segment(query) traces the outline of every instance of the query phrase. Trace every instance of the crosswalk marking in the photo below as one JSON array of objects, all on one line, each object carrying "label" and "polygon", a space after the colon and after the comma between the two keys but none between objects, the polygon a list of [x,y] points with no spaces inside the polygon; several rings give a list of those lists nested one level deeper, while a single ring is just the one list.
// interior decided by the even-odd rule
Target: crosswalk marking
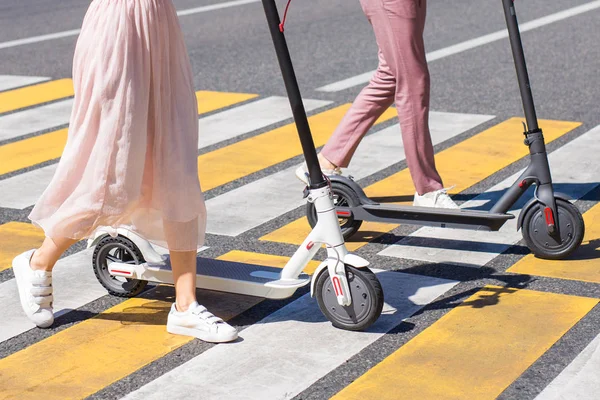
[{"label": "crosswalk marking", "polygon": [[[190,337],[169,334],[165,327],[168,313],[174,298],[172,288],[162,286],[141,297],[129,299],[95,316],[0,360],[0,385],[3,389],[0,398],[13,397],[21,399],[47,399],[82,398],[92,394],[194,339]],[[226,294],[217,292],[201,291],[198,299],[216,315],[228,319],[246,310],[261,300],[247,296]],[[31,373],[33,365],[44,365]]]},{"label": "crosswalk marking", "polygon": [[14,176],[0,181],[0,207],[22,209],[32,205],[38,200],[52,178],[57,168],[57,164],[53,164],[47,166]]},{"label": "crosswalk marking", "polygon": [[[378,254],[380,255],[439,263],[450,263],[476,267],[483,266],[522,238],[521,232],[517,230],[517,219],[509,220],[498,232],[470,231],[427,227],[421,228],[409,236],[404,238],[394,245],[389,246]],[[596,127],[551,153],[549,157],[555,190],[566,193],[576,199],[583,196],[597,185],[600,168],[595,155],[588,150],[600,140],[600,127]],[[472,200],[465,203],[462,207],[483,207],[487,210],[520,175],[520,170]],[[513,208],[511,212],[517,217],[524,203],[532,197],[532,189],[525,194]],[[573,165],[573,154],[578,154],[577,164]]]},{"label": "crosswalk marking", "polygon": [[3,113],[63,98],[73,96],[73,87],[71,79],[61,79],[12,90],[0,93],[0,113]]},{"label": "crosswalk marking", "polygon": [[380,318],[367,332],[359,333],[340,330],[332,327],[319,310],[315,300],[307,294],[239,333],[243,340],[233,346],[216,346],[160,377],[129,395],[124,399],[160,399],[167,393],[174,398],[183,398],[192,393],[202,393],[202,398],[207,400],[218,399],[267,399],[271,400],[290,399],[392,329],[421,308],[452,288],[457,282],[435,278],[392,272],[377,273],[386,295],[386,304]]},{"label": "crosswalk marking", "polygon": [[[31,109],[12,113],[0,118],[0,140],[6,140],[67,124],[68,125],[74,101],[73,99],[66,99]],[[196,95],[198,103],[198,113],[200,115],[252,99],[258,96],[254,94],[204,91],[197,91]]]},{"label": "crosswalk marking", "polygon": [[[48,161],[59,158],[62,154],[67,138],[68,129],[64,128],[56,131],[5,145],[0,147],[0,158],[4,160],[0,168],[0,175]],[[199,113],[204,113],[215,110],[219,107],[225,107],[257,96],[254,95],[231,93],[227,93],[201,91],[197,92]],[[16,118],[9,115],[9,123]],[[66,113],[62,115],[68,122],[68,117]],[[17,120],[22,122],[22,115]],[[55,111],[56,106],[49,111]],[[65,104],[61,104],[62,110]]]},{"label": "crosswalk marking", "polygon": [[67,128],[65,128],[38,136],[0,146],[0,157],[3,161],[0,167],[0,175],[16,171],[31,166],[48,161],[60,158],[67,140],[68,132]]},{"label": "crosswalk marking", "polygon": [[600,334],[575,358],[567,368],[560,373],[558,377],[551,382],[534,400],[568,400],[572,399],[583,400],[596,400],[600,391],[600,379],[598,379],[598,371],[600,371]]},{"label": "crosswalk marking", "polygon": [[46,81],[50,79],[46,77],[24,76],[4,75],[0,75],[0,91],[3,91],[23,86],[29,85]]},{"label": "crosswalk marking", "polygon": [[43,241],[45,236],[42,230],[28,223],[16,222],[10,222],[0,225],[0,271],[11,268],[12,264],[12,259],[19,254],[32,248],[38,247]]},{"label": "crosswalk marking", "polygon": [[[59,260],[53,272],[54,303],[55,316],[59,316],[65,313],[78,308],[107,294],[106,290],[100,285],[93,271],[91,258],[93,250],[89,249],[64,258]],[[14,278],[0,283],[0,319],[2,323],[2,329],[0,329],[0,342],[4,341],[31,329],[35,325],[23,314]]]},{"label": "crosswalk marking", "polygon": [[[139,298],[130,299],[96,316],[12,355],[0,361],[0,385],[6,388],[6,394],[23,398],[38,398],[42,392],[50,398],[60,398],[66,394],[70,397],[82,397],[92,394],[115,381],[124,377],[157,358],[192,340],[192,338],[170,335],[166,332],[164,325],[173,297],[171,288],[160,287]],[[228,319],[261,302],[262,298],[205,291],[200,291],[199,301],[216,315]],[[217,258],[224,260],[243,262],[257,261],[262,265],[283,267],[289,258],[246,252],[232,252]],[[89,250],[70,257],[72,263],[60,262],[56,270],[72,274],[77,273],[72,266],[81,269],[84,264],[90,272]],[[52,364],[45,375],[23,376],[18,366],[32,365],[48,358]],[[4,307],[15,307],[21,311],[17,300],[10,304],[2,303]],[[81,290],[80,281],[71,280],[71,284]],[[124,363],[119,360],[131,353],[130,361]],[[319,265],[314,260],[308,267],[313,270]],[[57,351],[62,353],[60,360],[51,356]],[[55,290],[57,297],[63,288],[56,286]],[[5,289],[7,283],[14,285],[15,282],[4,282],[0,288]],[[55,281],[63,281],[66,277],[55,277]],[[144,340],[136,340],[139,335],[144,336]],[[140,351],[144,353],[143,357],[136,356]],[[78,368],[70,368],[76,361]],[[15,322],[8,319],[9,324],[13,326]],[[88,253],[86,257],[81,257],[84,253]],[[70,346],[75,342],[78,346]],[[77,385],[69,384],[75,381]],[[5,290],[0,291],[9,295]],[[60,310],[59,304],[55,309]]]},{"label": "crosswalk marking", "polygon": [[[199,124],[199,148],[207,147],[268,126],[278,123],[287,119],[292,118],[292,114],[288,98],[277,96],[272,96],[255,101],[200,119]],[[304,103],[306,111],[309,112],[332,103],[329,101],[306,99]]]},{"label": "crosswalk marking", "polygon": [[544,260],[533,257],[531,254],[520,260],[507,270],[507,272],[543,276],[564,279],[577,280],[600,283],[600,266],[598,261],[600,248],[600,205],[596,205],[583,215],[586,228],[586,233],[583,241],[580,247],[566,260]]},{"label": "crosswalk marking", "polygon": [[[245,251],[234,250],[218,257],[217,259],[226,261],[274,267],[282,269],[289,260],[289,257]],[[312,274],[320,264],[320,262],[315,260],[311,260],[303,271],[308,274]]]},{"label": "crosswalk marking", "polygon": [[[446,184],[454,186],[452,193],[460,192],[525,156],[528,150],[519,139],[519,134],[522,130],[521,118],[511,118],[453,146],[437,154],[435,158],[437,168]],[[379,198],[394,195],[411,199],[398,204],[410,204],[415,191],[406,188],[414,188],[408,168],[399,172],[377,182],[364,189],[367,195],[372,198]],[[307,222],[302,223],[304,217],[277,230],[262,239],[268,238],[273,241],[295,244],[300,244],[299,237],[305,237],[309,230]],[[546,141],[550,142],[578,127],[581,123],[575,122],[540,120],[540,125],[544,130]],[[364,223],[360,230],[376,233],[367,238],[356,241],[348,241],[347,245],[349,249],[356,250],[366,244],[369,240],[397,227],[398,224]],[[515,134],[516,139],[507,139],[507,132]],[[402,192],[398,194],[398,188],[402,188]]]},{"label": "crosswalk marking", "polygon": [[30,134],[47,129],[58,127],[58,126],[68,124],[74,99],[68,99],[59,101],[38,107],[17,112],[0,117],[0,140],[7,140]]},{"label": "crosswalk marking", "polygon": [[399,389],[405,399],[494,399],[598,303],[596,299],[527,290],[486,286],[367,372],[331,399],[338,400],[346,399],[377,400],[396,399]]},{"label": "crosswalk marking", "polygon": [[[207,232],[217,234],[235,236],[266,222],[305,203],[300,194],[303,184],[296,179],[294,172],[299,165],[295,165],[211,199],[207,201],[207,210],[212,217],[208,220]],[[399,127],[397,124],[367,136],[358,148],[348,173],[358,179],[368,176],[404,159],[404,154]],[[435,144],[440,143],[493,118],[492,116],[433,112],[430,115],[430,125],[432,133],[432,139]]]},{"label": "crosswalk marking", "polygon": [[[292,117],[291,112],[287,98],[279,97],[268,97],[221,112],[200,119],[200,148],[206,147],[222,141],[260,129]],[[59,157],[66,139],[62,137],[66,133],[58,134],[53,131],[52,135],[47,134],[17,142],[0,147],[0,154],[7,154],[0,166],[0,170],[12,171]],[[6,207],[20,209],[31,206],[40,196],[49,183],[56,169],[56,165],[51,165],[38,170],[29,171],[4,180],[0,180],[0,207]],[[331,103],[326,101],[306,99],[304,104],[308,112]],[[27,153],[25,158],[17,157],[14,149]],[[4,160],[14,160],[9,163]],[[38,153],[35,149],[42,149]]]},{"label": "crosswalk marking", "polygon": [[[446,398],[495,398],[596,304],[599,300],[519,289],[485,287],[333,398],[384,398],[391,393],[397,395],[399,386],[406,397],[428,399],[440,393]],[[385,291],[386,307],[379,321],[365,333],[341,332],[324,319],[315,300],[305,295],[243,330],[239,343],[214,347],[128,395],[130,399],[163,397],[166,390],[175,398],[201,392],[204,398],[254,398],[287,399],[298,395],[432,301],[454,287],[458,282],[406,273],[377,271]],[[83,321],[0,360],[0,398],[82,398],[103,389],[192,340],[167,334],[164,326],[173,295],[172,287],[160,286],[99,314],[80,315]],[[208,190],[278,164],[300,154],[288,99],[278,96],[259,98],[256,94],[198,91],[199,150],[228,140],[227,145],[198,157],[203,189]],[[61,157],[65,134],[73,101],[65,88],[72,84],[69,79],[40,83],[49,78],[0,77],[0,115],[0,142],[18,140],[0,147],[0,176]],[[236,236],[304,205],[301,192],[303,185],[294,177],[295,164],[208,200],[208,233]],[[474,266],[482,266],[522,238],[511,219],[499,233],[423,228],[378,255]],[[464,178],[454,192],[459,192],[527,154],[520,140],[520,119],[512,119],[489,129],[497,132],[483,140],[484,132],[442,151],[435,157],[447,185],[453,185],[456,177]],[[593,156],[600,140],[600,125],[549,154],[556,189],[578,199],[597,187],[600,166]],[[600,218],[600,204],[584,213],[587,231],[583,244],[569,260],[553,262],[526,256],[509,268],[508,272],[600,283],[600,271],[596,266]],[[91,270],[92,248],[61,259],[54,272],[56,316],[60,316],[108,294]],[[600,335],[538,396],[536,400],[566,398],[595,399],[596,370],[600,364]],[[397,124],[366,136],[347,172],[359,180],[405,159],[399,129]],[[22,209],[36,202],[57,168],[54,164],[0,180],[0,207]],[[9,222],[0,225],[0,271],[8,269],[14,255],[39,245],[45,235],[29,223]],[[14,278],[0,283],[0,343],[34,328],[21,309]],[[431,112],[430,123],[434,144],[441,143],[494,118],[493,116]],[[330,101],[304,100],[317,147],[324,143],[348,106]],[[216,292],[199,291],[199,301],[226,320],[260,303],[263,299]],[[407,170],[374,184],[367,191],[371,196],[413,200],[410,188],[397,194],[397,187],[412,188]],[[234,249],[217,259],[282,268],[289,257]],[[259,239],[265,242],[301,243],[309,229],[304,217],[283,227],[284,237],[278,229]],[[395,225],[365,223],[348,247],[353,251]],[[486,209],[516,177],[512,176],[464,205]],[[541,122],[547,141],[556,139],[580,124],[545,120]],[[304,270],[311,275],[322,260],[314,259]],[[30,373],[30,365],[45,365],[43,372]],[[63,80],[63,93],[49,89]],[[510,211],[518,215],[525,198]],[[389,109],[384,119],[395,117],[395,110]],[[488,157],[483,163],[476,162],[477,157]],[[235,141],[239,135],[252,136]]]},{"label": "crosswalk marking", "polygon": [[[301,154],[302,150],[297,135],[297,129],[295,123],[287,125],[200,156],[198,160],[198,169],[203,190],[208,190],[251,174]],[[347,104],[323,112],[308,118],[314,142],[317,147],[324,145],[351,105]],[[396,113],[394,109],[389,109],[379,118],[378,124],[394,117]]]},{"label": "crosswalk marking", "polygon": [[196,94],[198,106],[198,114],[202,114],[217,110],[239,103],[258,97],[256,94],[236,93],[227,92],[205,91],[197,91]]}]

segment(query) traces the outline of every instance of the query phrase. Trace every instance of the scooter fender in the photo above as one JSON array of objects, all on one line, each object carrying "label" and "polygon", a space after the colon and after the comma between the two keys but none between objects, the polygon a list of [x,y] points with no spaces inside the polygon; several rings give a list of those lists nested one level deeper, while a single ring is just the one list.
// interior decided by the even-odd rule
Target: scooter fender
[{"label": "scooter fender", "polygon": [[[126,237],[134,243],[142,253],[146,262],[151,263],[162,263],[165,261],[166,257],[155,250],[149,242],[135,233],[127,229],[121,228],[117,228],[116,231],[117,235]],[[88,239],[87,248],[94,247],[106,236],[115,236],[114,234],[115,230],[105,230],[101,228],[96,231],[93,239]],[[160,248],[165,253],[169,250]]]},{"label": "scooter fender", "polygon": [[[354,254],[348,253],[344,258],[344,264],[350,265],[356,268],[363,268],[368,266],[369,262],[361,257]],[[316,278],[318,277],[322,270],[328,268],[328,263],[326,259],[319,265],[315,271],[312,276],[310,293],[312,298],[313,297]]]},{"label": "scooter fender", "polygon": [[[532,197],[526,204],[523,208],[519,215],[517,225],[517,230],[520,230],[522,226],[522,223],[527,212],[537,204],[541,202],[537,199]],[[555,192],[553,197],[567,201],[572,200],[572,197],[566,194],[558,192]]]}]

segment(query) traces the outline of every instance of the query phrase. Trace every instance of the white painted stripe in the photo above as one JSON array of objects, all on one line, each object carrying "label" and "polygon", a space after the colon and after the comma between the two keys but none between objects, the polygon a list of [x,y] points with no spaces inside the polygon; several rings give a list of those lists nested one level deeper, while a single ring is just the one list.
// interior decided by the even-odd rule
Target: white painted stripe
[{"label": "white painted stripe", "polygon": [[[0,49],[15,47],[33,43],[37,43],[66,37],[75,36],[80,33],[80,29],[74,29],[55,33],[14,40],[0,43]],[[182,10],[177,12],[177,16],[183,16],[207,12],[244,5],[261,1],[259,0],[235,0],[204,6]]]},{"label": "white painted stripe", "polygon": [[23,209],[32,205],[40,198],[53,176],[56,170],[58,164],[53,164],[48,166],[30,171],[22,174],[16,175],[10,178],[0,181],[0,207],[19,209]]},{"label": "white painted stripe", "polygon": [[[517,219],[509,220],[498,232],[492,232],[424,227],[407,237],[381,251],[378,255],[418,260],[437,263],[449,263],[475,267],[482,267],[521,239],[523,234],[516,229]],[[600,175],[600,167],[596,155],[600,149],[600,125],[585,134],[553,152],[549,156],[555,190],[569,195],[576,199],[580,198],[596,186]],[[483,206],[488,210],[492,204],[519,176],[520,172],[496,185],[471,201],[465,203],[462,208]],[[521,207],[532,195],[531,189],[510,212],[518,217]]]},{"label": "white painted stripe", "polygon": [[12,139],[39,131],[52,128],[69,123],[70,116],[73,103],[73,99],[69,99],[31,109],[10,114],[0,118],[0,140]]},{"label": "white painted stripe", "polygon": [[241,341],[233,344],[216,346],[126,396],[125,399],[162,399],[167,392],[174,398],[186,398],[191,393],[201,393],[202,399],[290,399],[372,343],[423,307],[453,287],[457,282],[428,277],[391,272],[382,272],[378,274],[385,293],[386,304],[380,319],[366,332],[352,332],[333,328],[319,310],[316,301],[308,294],[270,315],[261,321],[240,332]]},{"label": "white painted stripe", "polygon": [[555,378],[534,400],[597,400],[600,392],[600,379],[597,378],[600,371],[600,334],[575,358],[572,363]]},{"label": "white painted stripe", "polygon": [[[200,119],[199,147],[202,148],[283,121],[292,117],[291,109],[287,97],[269,97],[215,114]],[[22,209],[33,205],[41,195],[49,183],[56,168],[56,164],[20,174],[4,180],[0,180],[0,207]],[[311,111],[331,103],[332,102],[308,99],[304,101],[306,110]],[[0,118],[1,125],[4,118]]]},{"label": "white painted stripe", "polygon": [[[272,96],[224,111],[217,113],[205,118],[200,118],[199,129],[199,148],[207,147],[214,144],[233,138],[237,136],[257,130],[293,117],[289,101],[286,97]],[[328,101],[305,99],[304,103],[306,111],[312,111],[318,108],[333,103]]]},{"label": "white painted stripe", "polygon": [[0,91],[2,91],[20,87],[46,81],[51,78],[45,77],[22,76],[8,75],[0,75]]},{"label": "white painted stripe", "polygon": [[[503,39],[508,37],[508,31],[505,29],[485,35],[425,54],[428,62],[430,62],[456,54],[478,47]],[[585,4],[568,9],[524,23],[520,24],[520,32],[525,32],[547,25],[600,8],[600,0],[596,0]],[[375,70],[348,78],[318,88],[315,90],[326,92],[336,92],[369,82]]]},{"label": "white painted stripe", "polygon": [[19,39],[0,43],[0,49],[10,48],[24,45],[33,43],[37,43],[71,36],[75,36],[79,34],[80,29],[74,29],[50,34],[40,35],[28,38]]},{"label": "white painted stripe", "polygon": [[[58,262],[53,272],[54,299],[54,311],[59,315],[82,306],[98,298],[107,294],[106,290],[102,287],[96,278],[92,269],[91,258],[93,250],[90,249],[62,259]],[[0,284],[0,319],[2,323],[2,329],[0,329],[0,342],[4,341],[36,326],[25,316],[21,307],[15,279],[11,279]]]},{"label": "white painted stripe", "polygon": [[[302,183],[295,178],[294,171],[300,165],[296,165],[236,189],[207,201],[208,219],[207,232],[217,234],[235,236],[266,222],[305,203],[301,193]],[[361,143],[346,174],[351,175],[357,180],[363,178],[405,159],[399,125],[394,125],[366,137]],[[493,118],[493,116],[432,112],[430,116],[430,128],[434,145],[442,142]]]}]

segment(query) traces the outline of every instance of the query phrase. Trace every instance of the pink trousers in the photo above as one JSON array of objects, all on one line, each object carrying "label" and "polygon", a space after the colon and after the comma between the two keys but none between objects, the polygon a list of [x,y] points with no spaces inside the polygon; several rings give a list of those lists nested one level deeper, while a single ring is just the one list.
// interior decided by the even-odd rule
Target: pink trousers
[{"label": "pink trousers", "polygon": [[435,167],[434,154],[428,123],[429,115],[430,81],[424,48],[423,33],[426,15],[426,0],[360,0],[364,12],[373,28],[379,49],[379,65],[369,84],[362,90],[321,152],[323,156],[336,166],[347,167],[357,147],[364,136],[383,112],[395,102],[398,114],[407,163],[417,192],[422,194],[443,188],[442,181]]}]

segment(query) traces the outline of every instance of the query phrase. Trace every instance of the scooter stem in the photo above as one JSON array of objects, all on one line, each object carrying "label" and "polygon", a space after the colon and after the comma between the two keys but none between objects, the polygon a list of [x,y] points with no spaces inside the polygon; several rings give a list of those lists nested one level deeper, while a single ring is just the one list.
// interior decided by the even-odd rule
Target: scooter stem
[{"label": "scooter stem", "polygon": [[274,0],[262,0],[263,5],[282,74],[292,111],[297,128],[304,155],[310,176],[310,188],[321,188],[328,185],[322,174],[318,161],[314,143],[311,133],[305,110],[290,55],[284,35],[279,29],[280,20],[277,8]]},{"label": "scooter stem", "polygon": [[525,58],[514,5],[514,0],[502,0],[503,2],[505,16],[517,75],[525,116],[527,123],[527,131],[534,132],[539,129],[527,68]]}]

